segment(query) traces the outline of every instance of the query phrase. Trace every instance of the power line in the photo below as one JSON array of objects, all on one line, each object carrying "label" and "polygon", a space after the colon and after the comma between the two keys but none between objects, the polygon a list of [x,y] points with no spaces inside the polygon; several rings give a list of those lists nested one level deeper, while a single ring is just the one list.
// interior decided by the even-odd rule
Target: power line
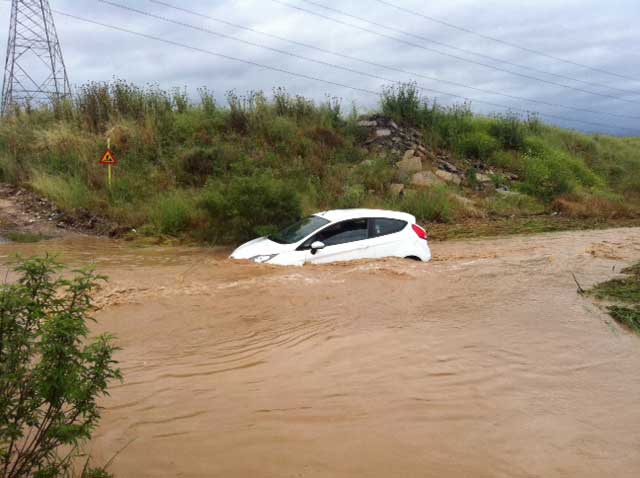
[{"label": "power line", "polygon": [[[380,94],[372,90],[320,78],[302,73],[295,72],[282,68],[272,66],[250,60],[240,58],[163,38],[156,36],[81,17],[76,15],[56,10],[52,10],[57,14],[83,22],[126,33],[152,40],[206,54],[211,56],[242,63],[300,78],[315,81],[356,91],[373,95],[379,98]],[[544,113],[538,113],[482,100],[473,100],[470,98],[433,89],[425,89],[426,90],[441,95],[447,96],[464,100],[470,102],[474,102],[485,104],[509,111],[520,111],[526,113],[535,113],[542,117],[551,118],[557,120],[613,129],[611,125],[600,123],[574,119],[556,115]],[[627,130],[636,133],[640,130],[623,127],[618,127],[617,129]]]},{"label": "power line", "polygon": [[429,21],[433,22],[470,34],[521,50],[530,53],[582,68],[620,78],[637,82],[640,81],[638,79],[602,69],[593,67],[580,63],[569,60],[534,49],[484,34],[474,30],[447,22],[401,6],[385,0],[373,0],[377,2],[415,16],[418,16]]},{"label": "power line", "polygon": [[577,82],[584,85],[618,91],[627,95],[638,95],[637,91],[627,90],[606,84],[582,80],[573,76],[569,76],[540,69],[487,55],[429,38],[376,22],[349,13],[311,0],[299,0],[302,2],[348,17],[385,29],[434,44],[439,45],[471,55],[502,63],[538,73]]},{"label": "power line", "polygon": [[251,60],[243,59],[194,46],[182,43],[152,35],[85,18],[58,10],[53,9],[53,13],[87,23],[130,34],[175,46],[206,54],[220,58],[238,62],[274,71],[309,80],[316,81],[373,95],[379,97],[380,93],[364,88],[351,86],[341,83],[323,79],[302,73],[293,72],[288,70],[259,63]]},{"label": "power line", "polygon": [[[524,69],[527,70],[576,82],[589,86],[614,90],[627,95],[639,95],[638,91],[627,90],[606,84],[587,81],[571,76],[552,72],[502,59],[442,42],[387,25],[372,21],[356,15],[351,14],[345,11],[330,7],[312,0],[299,0],[302,2],[348,17],[382,28],[404,35],[428,42],[446,47],[457,51]],[[502,70],[514,75],[520,73],[507,70]],[[540,82],[544,79],[534,78]],[[558,84],[565,87],[569,85]],[[482,66],[488,66],[483,63]]]},{"label": "power line", "polygon": [[510,61],[501,59],[485,54],[459,47],[400,29],[363,18],[335,8],[330,7],[312,0],[300,0],[300,1],[334,13],[368,23],[377,27],[383,28],[403,35],[438,45],[467,54],[497,62],[538,73],[576,82],[589,86],[614,90],[627,95],[637,95],[638,92],[624,89],[605,84],[587,81],[567,75],[552,72]]},{"label": "power line", "polygon": [[[393,40],[400,43],[456,59],[465,62],[477,65],[505,73],[571,90],[632,104],[639,104],[638,101],[631,100],[612,95],[587,90],[525,74],[477,61],[455,55],[431,48],[390,35],[335,18],[295,5],[279,0],[271,0],[272,2],[322,18],[335,23],[343,25],[385,38]],[[336,11],[340,14],[356,18],[360,21],[385,28],[394,29],[391,27],[387,27],[362,18],[351,15],[329,7],[322,6],[323,8]],[[300,0],[307,2],[309,0]],[[407,34],[401,31],[402,34]]]},{"label": "power line", "polygon": [[[554,103],[480,88],[457,82],[442,79],[362,59],[305,43],[299,42],[234,23],[181,7],[176,6],[162,0],[149,0],[150,2],[193,15],[264,36],[336,56],[342,58],[397,72],[472,90],[480,92],[533,103],[548,106],[562,108],[575,111],[621,118],[640,120],[640,116],[633,116],[570,106],[559,103]],[[250,42],[182,22],[172,20],[162,16],[143,11],[107,0],[97,0],[102,3],[106,3],[116,7],[125,9],[183,26],[237,41],[261,48],[272,49],[263,45]],[[347,71],[367,76],[373,75],[348,68]],[[297,58],[302,58],[308,61],[318,62],[318,60],[293,54]],[[396,82],[395,80],[374,76],[373,78]],[[281,50],[274,50],[281,54],[293,55]],[[321,62],[324,66],[337,67],[332,64]],[[338,65],[338,69],[345,69]]]}]

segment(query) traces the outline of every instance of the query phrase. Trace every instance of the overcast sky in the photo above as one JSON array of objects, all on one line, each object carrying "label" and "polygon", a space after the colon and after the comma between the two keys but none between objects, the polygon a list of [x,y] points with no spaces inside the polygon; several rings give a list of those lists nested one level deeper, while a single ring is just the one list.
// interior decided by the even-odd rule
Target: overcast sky
[{"label": "overcast sky", "polygon": [[[309,49],[175,10],[148,0],[112,0],[112,1],[234,37],[396,81],[416,80],[420,86],[471,98],[473,110],[485,113],[505,111],[482,101],[609,125],[594,127],[547,118],[542,119],[578,129],[632,134],[620,127],[637,128],[640,136],[640,121],[535,104],[423,78],[424,76],[461,83],[485,90],[621,115],[640,116],[640,2],[636,0],[483,0],[392,0],[388,2],[535,50],[639,80],[625,79],[547,58],[441,25],[371,0],[313,0],[319,4],[333,7],[403,32],[388,30],[329,12],[301,0],[280,0],[415,44],[414,46],[326,20],[269,0],[163,0],[226,21],[392,68],[406,70],[407,74]],[[55,18],[71,82],[75,85],[94,80],[109,80],[115,77],[141,84],[156,83],[164,87],[186,86],[194,95],[198,87],[208,86],[222,102],[226,91],[233,89],[240,93],[255,89],[270,92],[273,87],[284,86],[291,92],[322,100],[327,95],[341,97],[347,109],[353,101],[362,109],[377,107],[378,98],[374,95],[229,60],[86,23],[56,14]],[[93,0],[51,0],[51,8],[184,44],[378,93],[388,82],[296,58],[133,13]],[[518,73],[614,97],[597,96],[530,79],[453,58],[423,48],[436,50]],[[0,0],[0,38],[7,38],[10,3]],[[429,42],[409,35],[416,35],[490,57],[494,60]],[[423,90],[423,94],[446,104],[460,100]],[[548,73],[603,85],[592,86]],[[539,72],[503,63],[498,60],[524,65]]]}]

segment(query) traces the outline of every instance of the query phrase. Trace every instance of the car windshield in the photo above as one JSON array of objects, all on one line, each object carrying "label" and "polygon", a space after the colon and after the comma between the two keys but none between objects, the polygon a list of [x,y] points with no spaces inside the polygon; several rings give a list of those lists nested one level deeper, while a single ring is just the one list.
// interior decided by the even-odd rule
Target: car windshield
[{"label": "car windshield", "polygon": [[269,239],[280,244],[293,244],[298,242],[317,230],[321,227],[331,222],[318,216],[310,216],[290,226],[279,232],[269,236]]}]

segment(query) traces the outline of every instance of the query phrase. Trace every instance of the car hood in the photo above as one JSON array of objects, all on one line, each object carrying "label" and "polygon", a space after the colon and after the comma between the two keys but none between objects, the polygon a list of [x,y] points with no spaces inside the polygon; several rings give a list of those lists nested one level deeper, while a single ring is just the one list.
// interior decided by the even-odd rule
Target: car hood
[{"label": "car hood", "polygon": [[295,245],[287,244],[280,244],[270,240],[266,237],[262,237],[246,243],[237,248],[231,255],[231,259],[250,259],[257,256],[264,255],[274,255],[295,250]]}]

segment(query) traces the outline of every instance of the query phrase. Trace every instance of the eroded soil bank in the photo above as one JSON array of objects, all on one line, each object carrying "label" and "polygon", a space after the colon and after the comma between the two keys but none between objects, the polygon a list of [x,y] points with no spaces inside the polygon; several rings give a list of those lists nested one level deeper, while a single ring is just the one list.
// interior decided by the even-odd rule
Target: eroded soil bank
[{"label": "eroded soil bank", "polygon": [[117,333],[125,382],[114,386],[92,448],[98,464],[126,446],[110,467],[117,477],[202,477],[217,476],[394,477],[634,477],[640,475],[640,338],[620,328],[589,299],[577,295],[572,271],[585,288],[615,275],[615,271],[640,257],[640,228],[614,230],[570,232],[506,238],[433,243],[435,262],[428,264],[391,260],[304,268],[281,268],[229,262],[222,251],[202,248],[137,248],[109,239],[72,236],[31,245],[0,244],[3,269],[13,253],[59,252],[61,260],[78,266],[93,263],[111,279],[99,298],[96,330]]}]

